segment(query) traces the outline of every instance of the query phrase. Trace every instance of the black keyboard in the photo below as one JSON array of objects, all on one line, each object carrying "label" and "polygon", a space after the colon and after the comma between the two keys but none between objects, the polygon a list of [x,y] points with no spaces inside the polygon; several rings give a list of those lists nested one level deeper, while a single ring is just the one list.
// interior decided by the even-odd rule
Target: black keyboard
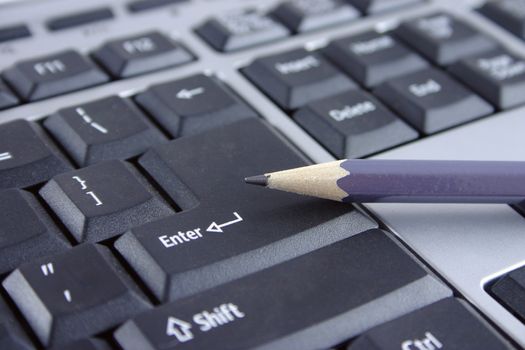
[{"label": "black keyboard", "polygon": [[[244,176],[310,164],[324,158],[367,158],[391,149],[417,142],[525,104],[525,58],[467,20],[429,0],[345,0],[222,1],[142,0],[77,4],[60,0],[5,8],[25,20],[0,19],[0,63],[0,102],[0,349],[164,350],[171,349],[420,349],[507,349],[520,345],[453,286],[366,209],[245,186]],[[524,323],[525,319],[525,269],[519,266],[492,279],[485,288],[496,302]],[[525,1],[493,1],[473,11],[524,39]],[[516,3],[524,13],[511,11],[506,3]],[[523,214],[525,206],[514,208]]]}]

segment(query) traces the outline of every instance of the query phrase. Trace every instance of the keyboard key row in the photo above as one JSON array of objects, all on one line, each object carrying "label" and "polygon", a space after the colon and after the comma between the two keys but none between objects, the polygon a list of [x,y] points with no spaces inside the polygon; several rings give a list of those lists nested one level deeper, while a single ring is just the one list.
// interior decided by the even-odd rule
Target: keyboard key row
[{"label": "keyboard key row", "polygon": [[285,38],[291,35],[326,28],[331,26],[345,24],[360,17],[361,13],[370,15],[393,10],[424,2],[421,0],[288,0],[279,4],[273,9],[266,13],[250,9],[228,13],[211,18],[196,28],[196,32],[211,46],[219,51],[228,52],[239,50]]},{"label": "keyboard key row", "polygon": [[[502,49],[494,50],[494,41],[452,16],[441,13],[406,22],[394,31],[385,33],[367,32],[335,40],[319,51],[299,49],[258,58],[242,69],[242,73],[285,111],[289,113],[302,127],[338,158],[367,156],[415,139],[418,135],[410,128],[414,128],[422,135],[432,134],[492,114],[497,109],[506,109],[525,103],[525,95],[517,93],[525,82],[525,59]],[[406,28],[419,28],[422,34],[436,37],[434,41],[425,39],[428,51],[408,34]],[[355,82],[368,89],[400,117],[403,122],[359,88]],[[423,55],[437,63],[446,64],[451,75],[435,67],[419,54]],[[385,128],[386,123],[394,129]]]},{"label": "keyboard key row", "polygon": [[[167,137],[128,99],[112,96],[106,98],[62,109],[45,119],[42,124],[77,166],[82,167],[113,159],[125,160],[138,156],[154,145],[168,141]],[[222,83],[215,78],[202,75],[195,75],[183,79],[154,86],[134,97],[140,106],[173,137],[187,136],[240,120],[257,117],[256,112],[249,107]],[[0,125],[0,188],[27,188],[45,182],[60,173],[72,170],[72,165],[53,143],[39,124],[20,120]]]},{"label": "keyboard key row", "polygon": [[[3,78],[14,90],[21,99],[26,102],[39,100],[87,88],[108,82],[110,78],[88,58],[73,50],[66,50],[54,54],[24,61],[17,63],[3,72]],[[138,35],[114,40],[107,43],[93,53],[93,58],[97,62],[116,79],[125,78],[183,64],[191,61],[195,58],[184,48],[158,32],[153,31]],[[5,108],[15,105],[18,101],[14,98],[8,98],[9,92],[0,86],[1,97],[0,108]]]},{"label": "keyboard key row", "polygon": [[[88,243],[66,250],[58,249],[47,255],[31,256],[4,280],[3,286],[43,345],[61,348],[78,348],[85,343],[88,348],[105,349],[107,345],[91,337],[118,327],[114,337],[124,349],[135,349],[137,344],[150,344],[154,348],[207,348],[210,343],[219,348],[267,346],[273,348],[321,348],[338,344],[388,320],[399,317],[451,295],[451,291],[432,277],[371,221],[349,206],[281,193],[269,193],[257,187],[245,187],[240,180],[246,174],[303,165],[305,161],[262,121],[252,118],[156,146],[139,159],[139,164],[183,211],[129,230],[112,244],[159,302],[177,301],[149,311],[151,304],[106,247]],[[88,223],[96,218],[96,225],[107,222],[105,216],[119,216],[104,204],[124,211],[151,196],[141,175],[123,161],[101,163],[57,177],[42,188],[41,194],[48,202],[46,191],[60,198],[62,209],[49,203],[61,221],[69,215]],[[0,201],[12,212],[41,220],[40,226],[51,226],[31,196],[22,191],[8,190],[10,197]],[[479,339],[498,346],[492,335],[468,315],[452,309],[468,322]],[[441,323],[431,323],[432,337],[449,345],[448,335],[440,331]],[[287,314],[285,324],[275,318],[276,314]],[[9,214],[2,218],[18,223],[17,217]],[[58,240],[63,233],[48,229]],[[100,226],[95,234],[111,230]],[[409,323],[402,318],[397,325]],[[40,318],[44,309],[48,318]],[[60,187],[50,192],[50,186]]]},{"label": "keyboard key row", "polygon": [[[138,173],[125,163],[119,161],[105,162],[57,176],[41,189],[40,194],[75,240],[95,241],[119,234],[125,229],[131,229],[118,239],[115,246],[127,263],[132,266],[158,300],[164,301],[187,296],[273,265],[374,227],[374,223],[349,206],[333,203],[329,205],[320,200],[303,198],[288,194],[266,194],[260,189],[246,186],[239,179],[247,173],[261,172],[265,168],[276,169],[304,164],[304,160],[262,121],[252,118],[190,137],[186,137],[158,146],[139,159],[140,164],[184,211],[176,214],[160,205],[161,200]],[[148,308],[149,304],[135,287],[129,285],[129,279],[104,247],[87,243],[66,250],[61,246],[48,253],[41,249],[33,256],[29,250],[23,259],[30,262],[18,267],[21,261],[13,262],[5,271],[19,267],[2,283],[43,345],[60,347],[70,342],[104,332]],[[31,195],[19,190],[8,190],[0,202],[5,204],[2,227],[13,225],[12,245],[21,248],[34,237],[19,237],[20,215],[24,215],[24,222],[41,236],[62,240],[66,232],[59,232]],[[146,215],[151,215],[144,220],[153,220],[161,214],[170,216],[135,228]],[[78,235],[74,225],[88,231]],[[46,309],[46,319],[38,317]]]}]

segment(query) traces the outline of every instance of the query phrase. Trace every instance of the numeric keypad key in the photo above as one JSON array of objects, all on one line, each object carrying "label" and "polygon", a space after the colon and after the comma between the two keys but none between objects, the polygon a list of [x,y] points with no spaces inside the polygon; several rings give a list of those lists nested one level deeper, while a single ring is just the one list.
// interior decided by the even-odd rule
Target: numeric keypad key
[{"label": "numeric keypad key", "polygon": [[120,234],[133,227],[170,214],[173,212],[151,187],[129,163],[115,160],[101,163],[75,171],[59,175],[46,184],[40,191],[41,195],[73,235],[77,241],[99,241]]},{"label": "numeric keypad key", "polygon": [[98,245],[84,244],[48,259],[43,259],[25,264],[9,275],[2,284],[16,304],[41,342],[45,346],[60,346],[72,341],[88,337],[109,329],[150,307],[148,303],[120,266],[107,248]]}]

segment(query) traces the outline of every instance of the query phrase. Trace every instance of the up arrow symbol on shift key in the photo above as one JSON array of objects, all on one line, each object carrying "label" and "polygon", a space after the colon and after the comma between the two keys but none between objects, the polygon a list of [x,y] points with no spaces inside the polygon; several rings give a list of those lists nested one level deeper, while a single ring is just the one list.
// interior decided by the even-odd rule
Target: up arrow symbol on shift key
[{"label": "up arrow symbol on shift key", "polygon": [[224,227],[232,225],[239,222],[243,221],[243,219],[237,212],[233,212],[233,213],[236,218],[236,219],[227,222],[222,224],[217,224],[215,221],[210,224],[206,230],[208,232],[216,232],[221,233],[225,232],[221,229]]}]

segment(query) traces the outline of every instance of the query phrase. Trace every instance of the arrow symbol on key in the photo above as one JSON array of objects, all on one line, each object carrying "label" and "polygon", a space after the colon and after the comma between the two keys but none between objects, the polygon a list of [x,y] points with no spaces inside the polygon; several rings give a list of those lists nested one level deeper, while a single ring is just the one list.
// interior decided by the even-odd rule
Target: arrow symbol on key
[{"label": "arrow symbol on key", "polygon": [[189,90],[185,89],[180,90],[176,95],[177,98],[182,99],[191,99],[195,96],[204,93],[204,88],[200,87],[197,88]]},{"label": "arrow symbol on key", "polygon": [[236,219],[227,222],[222,224],[217,224],[216,222],[212,222],[206,230],[208,232],[216,232],[221,233],[225,232],[221,229],[224,227],[243,221],[243,219],[237,212],[233,212],[233,213],[236,218]]}]

